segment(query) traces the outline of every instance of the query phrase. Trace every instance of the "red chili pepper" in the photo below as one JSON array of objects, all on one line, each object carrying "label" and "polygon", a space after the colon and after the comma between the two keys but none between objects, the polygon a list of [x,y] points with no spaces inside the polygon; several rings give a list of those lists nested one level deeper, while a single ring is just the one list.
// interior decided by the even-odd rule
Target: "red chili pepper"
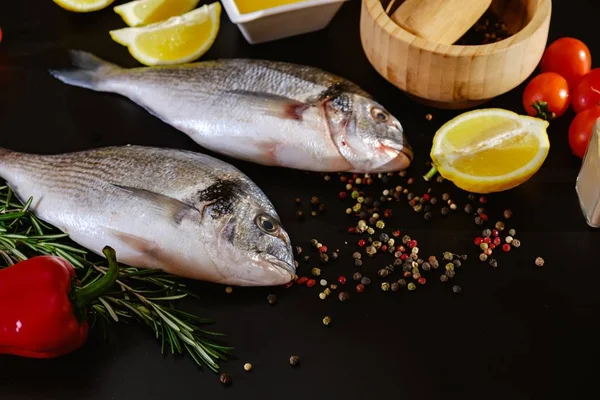
[{"label": "red chili pepper", "polygon": [[72,265],[64,259],[56,256],[37,256],[21,262],[0,271],[0,353],[33,358],[53,358],[67,354],[81,347],[88,338],[87,306],[94,300],[112,288],[118,276],[118,266],[113,248],[105,247],[103,251],[109,263],[109,269],[103,277],[87,286],[81,288]]}]

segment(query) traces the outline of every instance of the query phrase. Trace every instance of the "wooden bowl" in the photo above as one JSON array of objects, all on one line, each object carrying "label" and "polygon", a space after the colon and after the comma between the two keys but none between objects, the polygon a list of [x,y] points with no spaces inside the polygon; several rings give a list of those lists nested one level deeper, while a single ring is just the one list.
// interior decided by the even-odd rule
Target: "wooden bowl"
[{"label": "wooden bowl", "polygon": [[471,46],[438,44],[413,35],[396,24],[386,13],[380,0],[362,0],[360,23],[360,33],[362,45],[368,60],[383,77],[421,103],[443,109],[459,109],[477,106],[518,86],[531,75],[539,63],[546,47],[551,16],[551,0],[494,0],[491,7],[504,20],[510,32],[516,32],[511,37],[495,43]]}]

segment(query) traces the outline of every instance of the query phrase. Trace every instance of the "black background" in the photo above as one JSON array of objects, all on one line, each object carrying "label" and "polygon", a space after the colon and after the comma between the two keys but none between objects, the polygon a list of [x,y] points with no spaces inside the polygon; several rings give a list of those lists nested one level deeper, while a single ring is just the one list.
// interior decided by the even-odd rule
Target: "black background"
[{"label": "black background", "polygon": [[[224,389],[213,372],[199,370],[189,357],[161,356],[159,344],[144,326],[114,326],[106,343],[95,332],[81,350],[56,360],[32,360],[8,356],[0,357],[0,398],[5,399],[113,399],[284,398],[422,398],[545,399],[554,394],[569,398],[599,398],[596,390],[600,300],[597,287],[600,277],[596,254],[600,235],[585,225],[573,185],[581,162],[570,154],[566,134],[573,115],[571,110],[548,128],[552,148],[542,169],[531,180],[514,190],[489,196],[486,207],[493,223],[507,207],[516,213],[511,222],[523,246],[499,257],[499,269],[479,262],[472,240],[481,228],[474,225],[472,217],[458,211],[442,220],[438,211],[429,223],[411,211],[405,201],[393,204],[394,216],[387,227],[398,228],[418,240],[422,255],[440,255],[445,249],[470,256],[451,283],[442,284],[435,274],[414,292],[381,292],[376,272],[391,259],[383,255],[367,261],[361,270],[374,281],[363,295],[354,295],[349,303],[340,303],[335,296],[319,301],[317,287],[236,289],[228,296],[222,286],[191,282],[201,299],[183,302],[181,306],[218,322],[210,328],[227,334],[227,342],[235,347],[234,359],[221,367],[233,377],[233,386]],[[56,153],[109,145],[134,144],[203,150],[183,134],[159,121],[126,99],[67,86],[47,75],[46,68],[66,65],[65,48],[80,48],[127,67],[138,65],[125,49],[111,40],[107,31],[125,26],[111,8],[89,14],[69,13],[50,1],[0,1],[0,23],[5,35],[0,47],[0,146],[29,152]],[[250,47],[223,10],[221,30],[215,44],[202,59],[246,57],[288,61],[320,67],[354,81],[377,97],[402,122],[417,155],[410,170],[422,192],[426,186],[420,177],[425,172],[429,146],[436,129],[458,112],[431,110],[413,102],[377,74],[364,56],[359,38],[360,1],[346,3],[325,31]],[[342,187],[335,175],[328,183],[318,174],[264,167],[227,159],[247,173],[272,199],[293,241],[311,255],[308,243],[312,237],[341,252],[338,260],[323,267],[323,275],[331,281],[355,271],[351,257],[358,237],[346,234],[347,227],[357,222],[343,213],[349,202],[341,203],[337,194]],[[600,40],[596,32],[598,7],[594,0],[554,1],[549,41],[564,35],[583,39],[600,61]],[[294,199],[301,196],[306,213],[310,196],[317,194],[329,209],[323,216],[296,221]],[[523,86],[485,105],[520,112]],[[447,182],[431,185],[437,196],[447,190],[460,205],[467,195]],[[302,367],[293,370],[287,360],[292,354],[301,356]],[[307,275],[316,262],[313,256],[310,264],[302,264],[298,275]],[[268,293],[277,293],[279,301],[273,307],[265,300]],[[547,260],[543,269],[533,266],[537,255]],[[332,315],[333,323],[327,328],[320,322],[324,315]],[[367,190],[373,196],[383,187],[377,183]],[[464,292],[454,295],[451,284],[460,284]],[[255,369],[247,374],[241,367],[250,361]],[[433,114],[433,121],[424,120],[428,111]]]}]

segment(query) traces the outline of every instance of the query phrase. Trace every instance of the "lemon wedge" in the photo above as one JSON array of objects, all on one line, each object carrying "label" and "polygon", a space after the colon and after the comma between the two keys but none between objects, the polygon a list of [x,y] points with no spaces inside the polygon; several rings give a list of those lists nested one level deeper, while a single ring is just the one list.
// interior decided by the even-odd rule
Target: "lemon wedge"
[{"label": "lemon wedge", "polygon": [[105,8],[114,2],[114,0],[52,0],[59,6],[66,10],[74,12],[90,12],[99,10]]},{"label": "lemon wedge", "polygon": [[219,31],[220,23],[221,6],[218,1],[209,5],[205,5],[181,15],[172,17],[166,20],[141,27],[131,27],[110,31],[110,35],[115,42],[127,47],[132,56],[141,63],[148,66],[186,63],[195,60],[203,55],[213,44]]},{"label": "lemon wedge", "polygon": [[459,115],[442,126],[435,134],[430,155],[434,166],[425,179],[430,179],[436,171],[462,189],[474,193],[487,193],[503,191],[516,187],[529,179],[540,169],[548,154],[550,145],[547,133],[548,121],[528,116],[524,116],[504,109],[491,108],[471,111]]},{"label": "lemon wedge", "polygon": [[142,26],[162,21],[174,16],[180,15],[190,11],[197,6],[199,0],[136,0],[115,7],[113,9],[124,21],[130,27]]}]

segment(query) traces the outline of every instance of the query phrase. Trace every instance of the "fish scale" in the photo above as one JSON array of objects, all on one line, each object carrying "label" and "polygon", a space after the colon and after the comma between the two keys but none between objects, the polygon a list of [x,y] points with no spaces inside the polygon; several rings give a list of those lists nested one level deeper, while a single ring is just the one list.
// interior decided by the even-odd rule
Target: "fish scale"
[{"label": "fish scale", "polygon": [[247,286],[268,286],[288,283],[295,273],[291,243],[272,204],[262,191],[243,173],[229,164],[206,155],[189,151],[138,146],[123,146],[89,150],[57,155],[35,155],[0,149],[0,174],[22,202],[33,197],[30,209],[42,220],[69,234],[72,240],[100,256],[105,246],[113,246],[121,263],[142,268],[157,268],[180,276],[220,283]]}]

